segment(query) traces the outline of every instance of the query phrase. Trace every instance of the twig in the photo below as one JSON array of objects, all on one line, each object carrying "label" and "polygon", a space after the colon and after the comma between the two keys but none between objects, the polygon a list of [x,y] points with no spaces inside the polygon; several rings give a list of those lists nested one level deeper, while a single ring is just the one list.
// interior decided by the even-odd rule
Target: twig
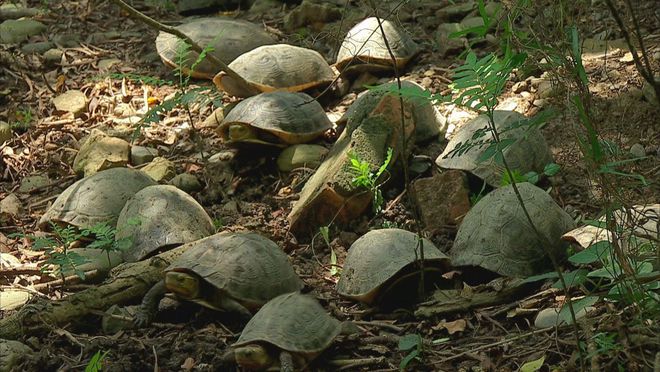
[{"label": "twig", "polygon": [[[172,34],[183,40],[186,43],[190,45],[192,49],[198,53],[203,54],[203,49],[189,37],[177,29],[173,27],[165,25],[140,12],[129,5],[122,0],[110,0],[113,2],[127,12],[128,12],[131,17],[136,19],[157,30]],[[216,65],[228,75],[237,81],[241,87],[239,88],[245,89],[252,94],[258,94],[259,92],[256,88],[251,85],[243,78],[226,64],[209,52],[206,56],[207,59]]]}]

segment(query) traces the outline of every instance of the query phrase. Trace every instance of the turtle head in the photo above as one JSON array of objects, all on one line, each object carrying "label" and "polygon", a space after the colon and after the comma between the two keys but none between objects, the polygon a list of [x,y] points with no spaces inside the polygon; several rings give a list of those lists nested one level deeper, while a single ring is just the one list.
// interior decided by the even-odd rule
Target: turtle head
[{"label": "turtle head", "polygon": [[248,125],[242,124],[230,124],[228,130],[228,136],[231,141],[243,141],[249,139],[257,139],[257,134],[254,128]]},{"label": "turtle head", "polygon": [[171,271],[166,273],[165,278],[165,284],[167,289],[183,299],[189,300],[198,298],[200,294],[200,281],[198,277],[184,272]]},{"label": "turtle head", "polygon": [[263,345],[256,344],[248,344],[236,348],[234,351],[234,356],[237,364],[243,368],[250,370],[260,370],[265,369],[275,364],[275,360]]}]

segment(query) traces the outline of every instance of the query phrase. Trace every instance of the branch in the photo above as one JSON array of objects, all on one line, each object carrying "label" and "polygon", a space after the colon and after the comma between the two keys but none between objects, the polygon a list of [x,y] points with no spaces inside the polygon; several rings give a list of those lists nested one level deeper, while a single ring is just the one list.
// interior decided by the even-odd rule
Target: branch
[{"label": "branch", "polygon": [[[197,43],[177,29],[173,27],[165,25],[146,15],[133,8],[122,0],[110,0],[128,13],[133,18],[149,26],[150,27],[176,36],[191,46],[191,48],[198,53],[203,54],[203,49]],[[258,94],[260,92],[226,64],[212,54],[208,53],[205,57],[234,79],[245,89],[249,91],[253,94]]]}]

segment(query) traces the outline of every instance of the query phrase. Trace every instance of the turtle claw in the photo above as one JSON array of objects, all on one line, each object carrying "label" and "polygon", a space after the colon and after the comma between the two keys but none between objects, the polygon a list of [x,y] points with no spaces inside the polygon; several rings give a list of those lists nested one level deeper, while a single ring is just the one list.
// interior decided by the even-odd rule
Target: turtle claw
[{"label": "turtle claw", "polygon": [[140,309],[134,316],[133,322],[136,327],[139,328],[145,328],[149,326],[152,322],[152,316],[150,316],[147,312]]}]

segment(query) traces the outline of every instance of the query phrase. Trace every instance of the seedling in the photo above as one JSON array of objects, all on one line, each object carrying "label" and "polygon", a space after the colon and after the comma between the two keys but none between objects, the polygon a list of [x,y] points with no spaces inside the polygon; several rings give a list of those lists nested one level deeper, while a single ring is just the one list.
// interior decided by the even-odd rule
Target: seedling
[{"label": "seedling", "polygon": [[355,176],[352,180],[352,185],[356,187],[363,187],[369,190],[372,195],[372,206],[374,213],[378,213],[382,210],[383,200],[381,189],[381,184],[377,182],[381,175],[385,172],[391,161],[393,152],[392,148],[388,148],[386,157],[382,165],[375,171],[371,171],[373,166],[367,162],[362,160],[353,152],[349,153],[350,166],[350,170]]}]

